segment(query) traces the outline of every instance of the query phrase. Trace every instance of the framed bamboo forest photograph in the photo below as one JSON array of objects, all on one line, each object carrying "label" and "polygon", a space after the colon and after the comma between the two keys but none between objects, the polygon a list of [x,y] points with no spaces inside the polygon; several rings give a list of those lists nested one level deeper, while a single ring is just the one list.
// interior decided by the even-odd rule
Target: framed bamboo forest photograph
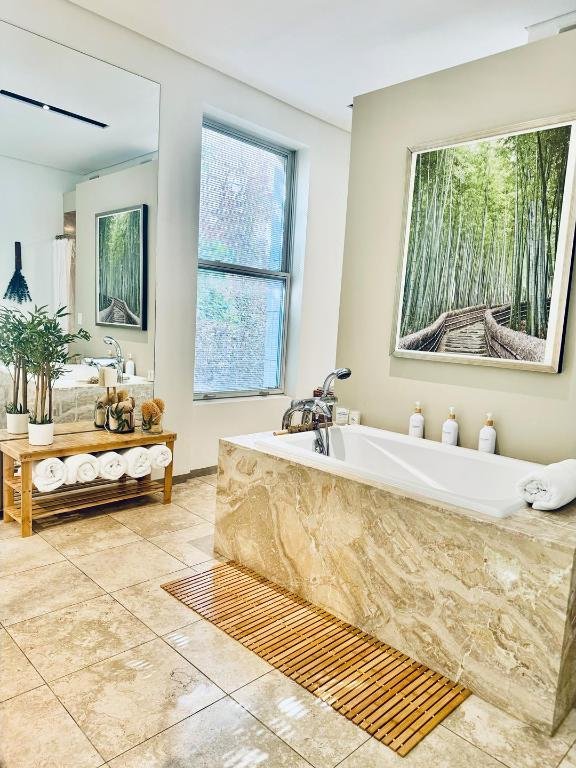
[{"label": "framed bamboo forest photograph", "polygon": [[143,205],[96,214],[96,325],[129,327],[144,331],[147,326],[147,206]]},{"label": "framed bamboo forest photograph", "polygon": [[576,143],[574,123],[564,122],[411,151],[403,253],[394,348],[394,356],[555,372],[559,372],[574,244]]}]

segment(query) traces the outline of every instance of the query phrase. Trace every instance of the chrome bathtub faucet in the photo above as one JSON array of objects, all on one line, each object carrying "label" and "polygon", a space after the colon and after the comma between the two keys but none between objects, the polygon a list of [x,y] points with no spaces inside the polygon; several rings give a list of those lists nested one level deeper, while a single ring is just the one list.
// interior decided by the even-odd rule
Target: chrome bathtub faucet
[{"label": "chrome bathtub faucet", "polygon": [[295,413],[301,413],[301,423],[311,425],[315,431],[314,451],[325,456],[329,456],[329,424],[332,420],[331,406],[336,404],[337,398],[330,388],[336,379],[343,380],[349,378],[351,374],[351,370],[347,368],[340,368],[331,372],[325,379],[320,397],[315,397],[306,399],[294,400],[284,414],[282,420],[282,430],[287,429],[291,424],[292,418]]}]

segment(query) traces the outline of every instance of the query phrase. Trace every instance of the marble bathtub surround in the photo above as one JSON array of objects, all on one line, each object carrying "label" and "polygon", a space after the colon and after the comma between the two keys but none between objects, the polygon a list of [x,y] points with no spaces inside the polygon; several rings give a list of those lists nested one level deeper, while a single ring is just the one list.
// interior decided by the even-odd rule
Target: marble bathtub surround
[{"label": "marble bathtub surround", "polygon": [[574,556],[576,552],[576,506],[554,516],[523,510],[505,519],[486,518],[403,494],[391,488],[363,483],[257,451],[248,437],[221,441],[215,543],[217,553],[241,563],[471,689],[486,700],[550,734],[559,726],[571,707],[576,691],[576,650],[571,619],[574,609]]}]

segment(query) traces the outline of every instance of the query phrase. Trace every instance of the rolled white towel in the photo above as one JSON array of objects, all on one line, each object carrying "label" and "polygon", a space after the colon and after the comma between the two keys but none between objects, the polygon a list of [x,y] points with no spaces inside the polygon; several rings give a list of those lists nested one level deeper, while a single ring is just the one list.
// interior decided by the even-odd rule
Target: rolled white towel
[{"label": "rolled white towel", "polygon": [[63,485],[66,479],[66,468],[63,462],[57,458],[49,458],[34,463],[32,469],[32,482],[39,492],[51,492]]},{"label": "rolled white towel", "polygon": [[124,458],[127,466],[126,473],[133,478],[140,478],[150,474],[152,468],[150,456],[147,448],[141,446],[137,446],[126,450],[122,452]]},{"label": "rolled white towel", "polygon": [[166,468],[172,461],[172,451],[168,446],[161,444],[153,445],[148,448],[152,468]]},{"label": "rolled white towel", "polygon": [[67,457],[63,460],[66,468],[66,484],[69,485],[94,481],[99,476],[99,463],[97,458],[90,454],[84,453]]},{"label": "rolled white towel", "polygon": [[518,485],[519,490],[526,502],[531,503],[535,510],[554,510],[568,503],[576,498],[576,459],[568,459],[563,461],[545,466],[522,479]]},{"label": "rolled white towel", "polygon": [[102,478],[108,480],[117,480],[125,474],[127,470],[126,460],[119,452],[109,451],[98,455],[99,475]]}]

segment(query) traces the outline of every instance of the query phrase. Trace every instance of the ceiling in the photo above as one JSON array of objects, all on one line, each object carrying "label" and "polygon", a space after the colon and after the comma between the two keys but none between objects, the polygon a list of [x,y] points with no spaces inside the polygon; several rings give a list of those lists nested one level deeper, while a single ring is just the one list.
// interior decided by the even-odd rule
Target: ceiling
[{"label": "ceiling", "polygon": [[348,107],[354,96],[422,75],[524,44],[528,40],[525,27],[575,9],[575,0],[397,0],[291,0],[290,4],[265,0],[221,0],[121,0],[70,0],[77,4],[249,84],[303,110],[344,128],[350,128],[351,116]]},{"label": "ceiling", "polygon": [[0,155],[6,156],[83,175],[155,152],[158,147],[159,90],[158,84],[0,21],[0,88],[106,123],[108,127],[104,129],[8,98],[0,95]]}]

